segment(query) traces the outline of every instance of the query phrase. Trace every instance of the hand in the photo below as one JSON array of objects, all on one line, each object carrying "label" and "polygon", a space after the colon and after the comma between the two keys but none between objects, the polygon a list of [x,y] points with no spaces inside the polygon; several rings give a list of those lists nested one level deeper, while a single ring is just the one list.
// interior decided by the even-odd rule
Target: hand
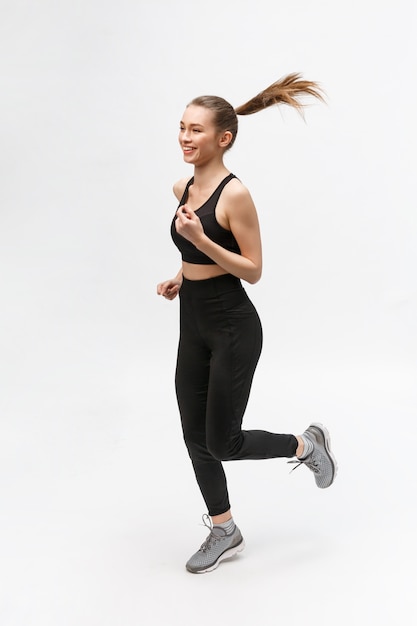
[{"label": "hand", "polygon": [[173,300],[177,296],[181,286],[182,282],[183,281],[176,279],[171,279],[158,284],[157,287],[157,294],[162,296],[169,300]]},{"label": "hand", "polygon": [[183,205],[176,211],[177,218],[175,222],[176,231],[183,237],[195,245],[197,245],[204,233],[203,227],[199,218],[194,211],[188,209],[187,205]]}]

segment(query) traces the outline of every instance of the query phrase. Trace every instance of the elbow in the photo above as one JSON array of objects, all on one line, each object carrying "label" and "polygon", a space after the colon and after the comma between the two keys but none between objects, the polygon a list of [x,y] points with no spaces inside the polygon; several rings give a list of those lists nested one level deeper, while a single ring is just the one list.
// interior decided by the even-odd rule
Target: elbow
[{"label": "elbow", "polygon": [[256,284],[261,279],[262,273],[262,268],[260,267],[261,268],[257,268],[252,272],[251,273],[249,277],[248,275],[247,281],[251,284]]},{"label": "elbow", "polygon": [[253,260],[250,269],[248,278],[248,282],[251,284],[255,284],[261,279],[263,266],[262,260],[261,256],[259,259]]}]

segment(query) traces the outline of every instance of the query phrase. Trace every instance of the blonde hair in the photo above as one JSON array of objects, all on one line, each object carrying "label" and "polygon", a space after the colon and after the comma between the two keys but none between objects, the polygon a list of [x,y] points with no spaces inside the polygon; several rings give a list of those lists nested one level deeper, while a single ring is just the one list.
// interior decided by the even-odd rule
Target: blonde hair
[{"label": "blonde hair", "polygon": [[293,107],[302,115],[305,104],[300,99],[306,96],[311,96],[324,102],[324,92],[316,82],[304,80],[299,73],[292,73],[273,83],[244,104],[236,108],[222,98],[215,96],[200,96],[192,100],[189,105],[201,106],[210,109],[214,115],[214,122],[220,132],[231,131],[232,139],[226,148],[228,149],[232,146],[236,138],[238,130],[238,122],[237,115],[249,115],[258,112],[271,106],[284,104]]}]

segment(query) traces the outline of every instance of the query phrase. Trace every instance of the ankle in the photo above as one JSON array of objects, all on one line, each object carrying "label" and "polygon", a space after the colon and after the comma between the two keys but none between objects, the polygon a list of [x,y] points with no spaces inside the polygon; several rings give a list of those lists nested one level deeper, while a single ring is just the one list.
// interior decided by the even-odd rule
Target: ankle
[{"label": "ankle", "polygon": [[231,518],[227,521],[222,523],[217,523],[213,525],[213,528],[221,528],[227,536],[233,534],[236,528],[233,518]]},{"label": "ankle", "polygon": [[304,452],[304,443],[302,438],[300,437],[302,436],[296,436],[297,442],[298,442],[298,446],[295,453],[298,458],[302,456]]},{"label": "ankle", "polygon": [[310,438],[304,435],[300,435],[302,436],[297,437],[297,441],[301,441],[297,449],[296,454],[298,459],[302,460],[308,457],[313,451],[314,447],[313,443]]},{"label": "ankle", "polygon": [[232,518],[231,510],[229,510],[224,513],[219,515],[213,516],[211,516],[212,521],[213,525],[219,525],[230,521]]}]

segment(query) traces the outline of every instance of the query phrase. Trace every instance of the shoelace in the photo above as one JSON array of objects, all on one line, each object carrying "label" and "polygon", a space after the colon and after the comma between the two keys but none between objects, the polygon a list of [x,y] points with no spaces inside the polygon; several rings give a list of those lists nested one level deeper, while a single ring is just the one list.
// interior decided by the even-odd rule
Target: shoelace
[{"label": "shoelace", "polygon": [[309,469],[315,473],[319,473],[318,460],[314,457],[310,458],[308,457],[305,459],[301,459],[293,460],[286,462],[289,464],[296,464],[294,468],[292,468],[291,472],[298,468],[301,465],[306,465]]},{"label": "shoelace", "polygon": [[200,547],[200,551],[207,552],[214,545],[223,538],[221,535],[217,535],[214,531],[213,525],[210,516],[205,513],[202,517],[203,523],[210,531],[209,535]]}]

